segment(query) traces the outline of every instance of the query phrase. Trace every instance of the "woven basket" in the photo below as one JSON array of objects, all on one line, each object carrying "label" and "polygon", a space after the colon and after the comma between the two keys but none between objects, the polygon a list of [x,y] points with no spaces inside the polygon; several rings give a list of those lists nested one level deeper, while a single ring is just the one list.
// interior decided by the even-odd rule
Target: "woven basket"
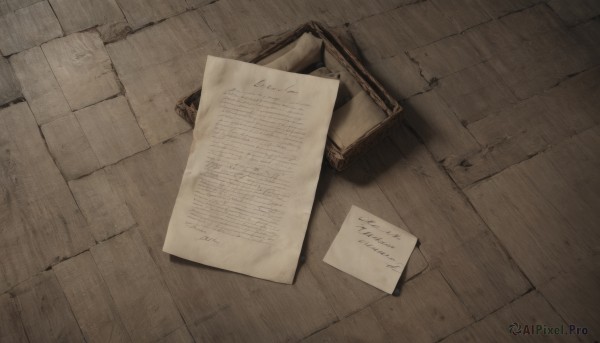
[{"label": "woven basket", "polygon": [[[243,59],[251,63],[255,63],[274,53],[297,39],[305,32],[309,32],[323,41],[324,48],[334,57],[361,86],[371,98],[375,104],[383,110],[387,117],[347,147],[342,150],[328,137],[325,151],[327,160],[336,170],[341,171],[360,155],[369,149],[389,132],[392,127],[400,118],[402,107],[365,68],[350,48],[343,44],[341,39],[316,22],[309,22],[289,33],[282,35],[263,50],[253,57],[249,56]],[[201,93],[201,88],[177,102],[175,109],[178,115],[193,126],[195,121]]]}]

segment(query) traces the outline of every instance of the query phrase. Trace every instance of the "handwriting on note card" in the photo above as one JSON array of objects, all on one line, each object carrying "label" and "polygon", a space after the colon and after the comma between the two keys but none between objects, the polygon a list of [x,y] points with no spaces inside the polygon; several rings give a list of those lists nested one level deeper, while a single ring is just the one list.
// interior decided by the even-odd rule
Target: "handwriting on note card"
[{"label": "handwriting on note card", "polygon": [[326,255],[323,261],[334,267],[386,292],[392,294],[396,285],[417,242],[417,238],[411,234],[353,205]]}]

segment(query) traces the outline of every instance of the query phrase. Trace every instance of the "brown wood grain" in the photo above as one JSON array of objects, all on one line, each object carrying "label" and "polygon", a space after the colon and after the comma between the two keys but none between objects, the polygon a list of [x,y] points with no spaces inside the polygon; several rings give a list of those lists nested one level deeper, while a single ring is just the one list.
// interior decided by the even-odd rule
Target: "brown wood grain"
[{"label": "brown wood grain", "polygon": [[79,342],[83,341],[83,336],[81,331],[58,281],[53,271],[47,271],[37,275],[23,283],[19,285],[11,292],[15,297],[18,304],[23,325],[29,341],[38,342]]},{"label": "brown wood grain", "polygon": [[181,317],[166,286],[139,233],[136,229],[132,229],[109,240],[92,247],[91,252],[93,257],[114,301],[117,310],[129,335],[140,341],[152,341],[163,337],[183,324]]},{"label": "brown wood grain", "polygon": [[87,342],[131,342],[130,336],[125,329],[108,288],[90,252],[85,252],[59,264],[53,268],[84,337]]},{"label": "brown wood grain", "polygon": [[20,103],[0,110],[0,140],[2,147],[0,151],[0,223],[0,240],[2,244],[0,251],[0,290],[4,291],[36,274],[46,268],[89,248],[94,242],[86,223],[73,198],[66,183],[49,154],[33,116],[26,103]]}]

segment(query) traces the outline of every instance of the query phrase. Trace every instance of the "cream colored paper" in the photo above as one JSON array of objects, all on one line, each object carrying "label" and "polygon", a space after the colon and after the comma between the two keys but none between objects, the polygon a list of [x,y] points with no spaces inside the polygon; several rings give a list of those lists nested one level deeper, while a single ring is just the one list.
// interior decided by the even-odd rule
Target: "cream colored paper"
[{"label": "cream colored paper", "polygon": [[364,90],[361,85],[351,76],[347,70],[332,54],[325,50],[323,56],[323,60],[325,67],[332,71],[340,74],[340,84],[338,93],[339,103],[342,105],[360,93],[365,91]]},{"label": "cream colored paper", "polygon": [[264,66],[280,70],[294,72],[298,72],[321,60],[322,40],[309,33],[305,33],[294,42],[293,48],[287,51],[286,47],[281,50],[286,52]]},{"label": "cream colored paper", "polygon": [[276,60],[287,53],[294,48],[298,41],[298,39],[286,45],[281,48],[275,52],[269,55],[257,62],[256,63],[256,64],[261,65],[266,65]]},{"label": "cream colored paper", "polygon": [[364,91],[362,91],[334,112],[329,131],[329,136],[340,149],[344,149],[356,141],[371,129],[386,118],[386,115],[381,108],[377,106],[369,95]]},{"label": "cream colored paper", "polygon": [[394,291],[395,287],[416,244],[417,238],[411,234],[353,205],[324,259],[326,263],[390,294]]},{"label": "cream colored paper", "polygon": [[321,77],[336,79],[339,79],[339,73],[334,73],[325,67],[321,67],[316,69],[309,73],[311,75]]},{"label": "cream colored paper", "polygon": [[272,281],[291,284],[294,277],[313,202],[324,150],[325,142],[339,81],[280,71],[252,64],[208,56],[198,116],[203,118],[197,123],[187,165],[169,225],[163,249],[167,253],[200,263]]}]

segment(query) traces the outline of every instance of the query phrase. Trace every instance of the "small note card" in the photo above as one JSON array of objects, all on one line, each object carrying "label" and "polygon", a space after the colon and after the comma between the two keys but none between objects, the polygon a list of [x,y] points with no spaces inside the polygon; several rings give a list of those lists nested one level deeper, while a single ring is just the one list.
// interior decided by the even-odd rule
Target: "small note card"
[{"label": "small note card", "polygon": [[324,262],[392,295],[408,260],[417,242],[417,238],[411,234],[355,206],[352,206],[329,250],[324,258]]}]

